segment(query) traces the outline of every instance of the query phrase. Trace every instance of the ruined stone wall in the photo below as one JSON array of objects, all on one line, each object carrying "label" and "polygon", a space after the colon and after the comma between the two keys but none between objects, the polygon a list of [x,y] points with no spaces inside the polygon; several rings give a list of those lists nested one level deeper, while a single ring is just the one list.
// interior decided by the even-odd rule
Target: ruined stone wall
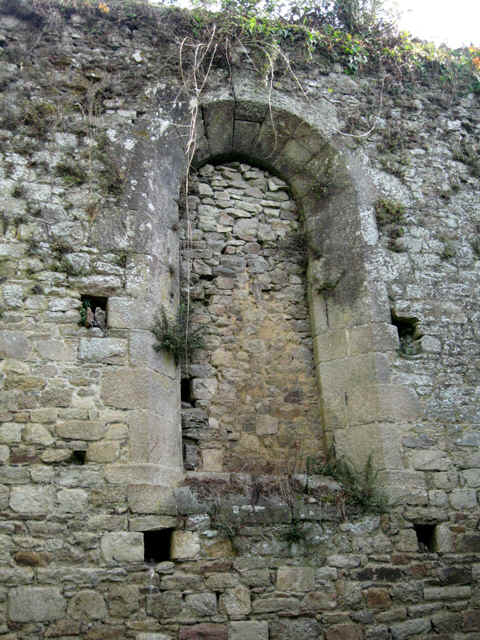
[{"label": "ruined stone wall", "polygon": [[[192,231],[184,236],[187,254],[179,259],[185,214],[179,215],[193,96],[178,74],[178,44],[153,22],[71,12],[54,25],[45,24],[23,3],[21,12],[5,4],[0,15],[0,305],[0,637],[9,640],[126,638],[136,640],[321,638],[325,640],[428,638],[462,640],[480,635],[478,580],[480,573],[478,415],[478,173],[479,95],[448,93],[439,84],[406,86],[365,75],[350,77],[320,58],[297,66],[297,79],[280,75],[269,93],[241,49],[236,64],[212,66],[195,124],[197,184],[190,195]],[[362,515],[333,480],[320,477],[258,475],[289,453],[289,423],[299,420],[306,432],[300,457],[322,455],[325,439],[362,465],[371,452],[392,502],[384,515]],[[229,398],[240,398],[230,365],[243,363],[237,339],[248,325],[233,333],[227,290],[241,302],[248,288],[249,313],[279,318],[257,335],[256,351],[245,337],[249,365],[266,368],[255,356],[270,347],[269,330],[279,334],[278,356],[297,348],[303,368],[275,363],[273,387],[284,370],[288,385],[268,400],[255,383],[256,406],[247,397],[233,417]],[[181,268],[191,257],[193,322],[207,325],[206,344],[183,372],[166,350],[156,351],[152,328],[161,309],[173,316],[180,297]],[[252,207],[217,214],[211,191],[234,194],[240,182],[243,205],[252,180]],[[284,225],[293,236],[304,229],[294,252],[273,234]],[[189,381],[190,394],[183,406],[185,456],[182,460],[181,375]],[[163,24],[182,41],[186,23],[164,17]],[[287,202],[287,192],[294,205],[262,208],[262,201]],[[305,402],[288,413],[300,385]],[[195,469],[184,475],[183,462]]]}]

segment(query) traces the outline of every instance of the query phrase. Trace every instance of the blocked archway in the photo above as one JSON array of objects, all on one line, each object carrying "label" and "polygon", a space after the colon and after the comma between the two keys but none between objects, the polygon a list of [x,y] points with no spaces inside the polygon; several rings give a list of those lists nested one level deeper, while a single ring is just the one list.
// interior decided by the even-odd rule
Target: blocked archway
[{"label": "blocked archway", "polygon": [[[418,416],[417,399],[408,387],[392,384],[390,362],[398,340],[396,329],[390,323],[390,313],[385,286],[376,276],[375,264],[377,235],[373,210],[375,192],[359,159],[345,147],[343,139],[337,135],[338,126],[334,108],[329,102],[308,106],[279,94],[269,93],[246,78],[234,78],[231,90],[204,96],[196,123],[197,143],[193,166],[236,158],[267,169],[287,182],[303,217],[308,248],[308,285],[316,368],[327,443],[335,443],[337,452],[362,465],[371,453],[378,468],[399,474],[404,471],[400,444],[406,425]],[[153,313],[159,302],[174,305],[178,290],[178,274],[174,270],[178,251],[178,211],[176,202],[185,174],[184,148],[174,121],[188,122],[188,112],[176,103],[173,111],[163,107],[151,122],[152,137],[139,154],[137,182],[126,201],[131,211],[130,232],[139,255],[147,256],[149,281],[135,305],[145,308],[144,328],[150,327]],[[178,443],[180,436],[179,414],[175,407],[179,397],[165,393],[155,404],[161,408],[154,420],[155,428],[162,430],[161,441]],[[161,446],[154,464],[180,467],[181,457],[163,456]],[[152,365],[171,378],[163,361]],[[149,427],[138,432],[148,436]]]},{"label": "blocked archway", "polygon": [[192,352],[187,362],[182,363],[182,428],[185,469],[190,470],[265,473],[293,473],[306,469],[307,462],[321,459],[325,451],[313,354],[313,345],[306,290],[306,251],[302,221],[285,182],[266,171],[238,161],[215,165],[208,164],[190,175],[189,207],[182,219],[182,289],[189,302],[189,332],[193,337],[202,335],[204,344]]},{"label": "blocked archway", "polygon": [[417,400],[409,389],[391,384],[391,357],[397,346],[396,329],[390,325],[390,313],[384,284],[375,277],[375,257],[376,233],[372,206],[375,194],[359,161],[342,147],[342,141],[335,136],[336,120],[334,111],[328,103],[317,105],[314,114],[307,114],[293,101],[263,95],[246,82],[234,82],[234,97],[204,100],[195,162],[200,166],[206,159],[227,158],[237,154],[254,163],[268,168],[287,181],[304,218],[309,257],[308,282],[316,365],[321,397],[326,441],[334,444],[338,453],[347,455],[356,463],[363,464],[372,453],[378,468],[401,471],[400,441],[404,431],[403,425],[417,417]]}]

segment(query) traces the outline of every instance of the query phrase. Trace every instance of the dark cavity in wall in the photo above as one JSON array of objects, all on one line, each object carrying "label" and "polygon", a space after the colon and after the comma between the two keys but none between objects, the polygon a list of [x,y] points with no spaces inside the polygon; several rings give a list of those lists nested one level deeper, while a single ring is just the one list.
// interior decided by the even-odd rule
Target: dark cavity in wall
[{"label": "dark cavity in wall", "polygon": [[106,330],[107,324],[107,306],[108,298],[104,297],[88,295],[81,295],[80,321],[80,325],[88,328],[97,327],[104,331]]},{"label": "dark cavity in wall", "polygon": [[391,311],[391,323],[396,327],[398,332],[400,345],[399,350],[400,355],[407,356],[412,356],[417,355],[422,352],[421,339],[423,336],[418,326],[419,320],[415,317],[402,317],[397,315],[393,309]]},{"label": "dark cavity in wall", "polygon": [[148,563],[155,562],[161,562],[170,560],[170,554],[172,535],[174,529],[165,529],[146,531],[143,533],[144,539],[144,561]]},{"label": "dark cavity in wall", "polygon": [[435,525],[429,524],[414,524],[414,528],[417,538],[418,546],[420,552],[424,552],[426,553],[435,551]]},{"label": "dark cavity in wall", "polygon": [[86,460],[86,451],[82,450],[77,450],[73,451],[70,458],[70,462],[71,464],[80,465],[84,465]]},{"label": "dark cavity in wall", "polygon": [[192,378],[188,377],[189,378],[181,378],[181,401],[190,405],[194,407],[194,399],[192,395]]}]

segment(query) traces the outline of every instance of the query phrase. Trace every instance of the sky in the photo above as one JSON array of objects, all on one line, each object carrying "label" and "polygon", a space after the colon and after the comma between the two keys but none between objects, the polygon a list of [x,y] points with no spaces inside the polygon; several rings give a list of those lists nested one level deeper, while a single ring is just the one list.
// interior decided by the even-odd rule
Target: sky
[{"label": "sky", "polygon": [[419,38],[435,42],[438,45],[444,43],[453,48],[473,44],[480,47],[480,0],[395,0],[389,0],[390,4],[395,4],[402,14],[399,21],[400,30],[408,31]]},{"label": "sky", "polygon": [[[439,45],[443,43],[452,48],[474,44],[480,47],[480,0],[384,0],[386,6],[391,6],[396,13],[400,12],[399,26],[401,31],[409,31],[412,35]],[[191,0],[176,0],[175,3],[185,7],[191,5]],[[150,0],[152,4],[162,2],[162,0]]]}]

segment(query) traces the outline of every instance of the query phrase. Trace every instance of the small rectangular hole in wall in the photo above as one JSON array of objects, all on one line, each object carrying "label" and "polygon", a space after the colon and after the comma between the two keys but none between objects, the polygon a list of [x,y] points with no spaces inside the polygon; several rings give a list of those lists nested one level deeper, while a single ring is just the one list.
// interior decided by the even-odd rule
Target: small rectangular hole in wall
[{"label": "small rectangular hole in wall", "polygon": [[89,328],[97,327],[103,331],[105,331],[107,326],[107,306],[108,298],[104,297],[88,295],[81,295],[80,321],[80,325]]},{"label": "small rectangular hole in wall", "polygon": [[144,540],[144,561],[150,563],[154,562],[156,563],[170,560],[170,554],[172,534],[175,529],[167,529],[153,530],[143,532]]},{"label": "small rectangular hole in wall", "polygon": [[397,315],[394,310],[391,310],[391,323],[397,328],[400,346],[399,351],[402,356],[414,356],[422,352],[421,339],[423,336],[418,326],[418,319],[414,317],[401,317]]},{"label": "small rectangular hole in wall", "polygon": [[418,543],[419,551],[426,553],[435,551],[434,547],[435,545],[435,525],[429,524],[414,524],[414,528],[417,538]]},{"label": "small rectangular hole in wall", "polygon": [[83,465],[85,464],[86,456],[86,451],[80,450],[76,450],[72,452],[70,459],[70,463],[73,464],[79,465]]},{"label": "small rectangular hole in wall", "polygon": [[181,378],[181,402],[183,402],[193,406],[194,402],[192,395],[192,378]]}]

